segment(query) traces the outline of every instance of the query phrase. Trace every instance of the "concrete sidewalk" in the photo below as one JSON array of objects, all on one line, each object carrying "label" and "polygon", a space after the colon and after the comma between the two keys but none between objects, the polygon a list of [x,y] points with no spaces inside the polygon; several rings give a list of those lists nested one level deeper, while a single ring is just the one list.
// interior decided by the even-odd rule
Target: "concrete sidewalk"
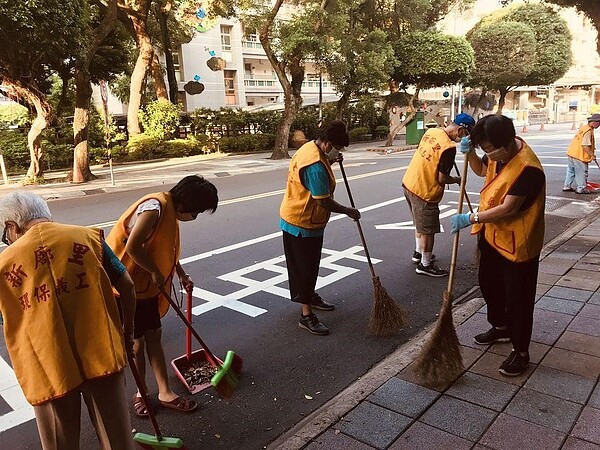
[{"label": "concrete sidewalk", "polygon": [[521,376],[510,378],[500,374],[497,369],[512,349],[510,343],[482,346],[474,343],[473,336],[489,328],[484,301],[477,297],[477,290],[456,301],[454,316],[466,371],[455,381],[445,386],[430,386],[418,377],[412,364],[427,336],[427,330],[400,348],[337,396],[266,448],[273,449],[335,450],[402,449],[426,450],[451,449],[545,450],[556,449],[585,450],[600,449],[600,208],[544,246],[540,268],[529,369]]}]

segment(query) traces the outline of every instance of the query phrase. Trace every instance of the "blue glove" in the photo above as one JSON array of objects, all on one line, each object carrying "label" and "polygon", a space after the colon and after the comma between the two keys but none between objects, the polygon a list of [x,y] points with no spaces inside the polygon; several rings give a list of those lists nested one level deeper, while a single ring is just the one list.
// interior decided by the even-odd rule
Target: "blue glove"
[{"label": "blue glove", "polygon": [[459,151],[463,154],[468,154],[471,150],[471,140],[469,136],[464,136],[461,140],[458,146]]},{"label": "blue glove", "polygon": [[451,220],[451,230],[453,234],[457,233],[461,229],[472,225],[470,221],[470,213],[464,213],[462,214],[457,214],[451,217],[450,222]]}]

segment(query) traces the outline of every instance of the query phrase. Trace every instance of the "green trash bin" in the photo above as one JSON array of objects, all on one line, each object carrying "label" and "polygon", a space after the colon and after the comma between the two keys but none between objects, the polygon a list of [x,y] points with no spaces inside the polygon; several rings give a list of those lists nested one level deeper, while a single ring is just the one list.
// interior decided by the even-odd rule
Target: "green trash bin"
[{"label": "green trash bin", "polygon": [[426,129],[424,121],[424,117],[425,113],[421,111],[418,111],[410,122],[406,126],[406,145],[418,145],[422,137],[425,133]]}]

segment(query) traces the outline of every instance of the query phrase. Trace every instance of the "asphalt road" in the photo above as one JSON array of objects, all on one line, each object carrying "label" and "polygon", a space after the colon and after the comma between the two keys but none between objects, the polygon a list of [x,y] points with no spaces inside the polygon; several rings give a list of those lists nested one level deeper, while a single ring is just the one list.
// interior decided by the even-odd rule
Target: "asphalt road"
[{"label": "asphalt road", "polygon": [[[204,173],[219,188],[220,206],[214,215],[201,215],[195,222],[182,224],[182,264],[196,282],[194,320],[197,330],[219,356],[231,348],[244,359],[244,375],[232,400],[223,402],[211,388],[193,396],[202,405],[198,412],[187,415],[157,407],[157,417],[164,434],[182,438],[188,449],[260,449],[353,382],[423,327],[435,320],[447,281],[417,275],[410,260],[414,247],[414,232],[400,187],[402,176],[413,152],[388,154],[349,152],[344,163],[357,206],[364,212],[361,221],[376,271],[389,293],[410,314],[409,324],[397,337],[378,339],[365,333],[371,307],[372,283],[355,224],[346,217],[334,216],[327,228],[318,290],[323,298],[336,305],[336,311],[317,314],[332,332],[329,337],[317,337],[297,328],[299,308],[287,300],[287,280],[277,216],[286,177],[285,168],[259,169],[269,162],[254,158],[245,168],[256,166],[257,170],[236,171],[234,160],[230,171],[213,172],[214,166],[201,163],[188,167],[184,171]],[[524,136],[539,155],[547,174],[546,242],[563,231],[572,221],[584,215],[595,195],[580,196],[561,192],[566,164],[564,151],[572,133],[565,131]],[[156,173],[156,187],[50,202],[55,221],[75,224],[104,226],[107,231],[126,207],[146,193],[171,187]],[[35,449],[40,447],[34,420],[11,415],[11,399],[3,396],[2,385],[9,376],[10,368],[0,360],[0,448]],[[441,267],[449,266],[452,241],[449,218],[457,206],[458,190],[456,185],[448,187],[440,208],[444,232],[437,236],[434,252]],[[454,291],[456,298],[477,284],[474,260],[476,240],[464,232],[461,241]],[[163,320],[164,346],[168,361],[184,353],[184,326],[171,311]],[[96,448],[94,432],[86,417],[82,431],[82,448]],[[469,172],[468,189],[470,200],[476,204],[482,180]],[[139,431],[151,432],[150,422],[133,417],[133,427]],[[344,184],[339,181],[335,199],[348,205]],[[183,386],[171,371],[172,386],[177,393],[186,394]],[[590,181],[600,180],[600,172],[590,168]],[[5,346],[0,340],[0,357],[8,362]],[[128,376],[128,393],[134,395],[134,383]],[[156,386],[151,379],[151,398],[156,399]]]}]

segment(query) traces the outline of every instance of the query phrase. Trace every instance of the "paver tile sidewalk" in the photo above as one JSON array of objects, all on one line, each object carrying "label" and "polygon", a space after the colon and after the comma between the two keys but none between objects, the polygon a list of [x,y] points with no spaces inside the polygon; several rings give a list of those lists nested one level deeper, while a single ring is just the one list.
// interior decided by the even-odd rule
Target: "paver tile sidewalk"
[{"label": "paver tile sidewalk", "polygon": [[[571,450],[600,450],[600,260],[600,233],[590,233],[589,229],[600,230],[600,215],[555,249],[544,254],[540,268],[540,287],[535,310],[530,367],[522,376],[506,377],[498,372],[498,367],[511,351],[511,343],[483,346],[473,343],[473,335],[488,329],[483,299],[474,299],[482,307],[473,309],[469,317],[457,327],[466,371],[458,379],[443,386],[433,386],[418,377],[410,360],[395,374],[320,433],[300,445],[292,439],[268,448],[319,450],[413,449],[536,450],[556,449]],[[291,437],[303,437],[302,430]]]}]

